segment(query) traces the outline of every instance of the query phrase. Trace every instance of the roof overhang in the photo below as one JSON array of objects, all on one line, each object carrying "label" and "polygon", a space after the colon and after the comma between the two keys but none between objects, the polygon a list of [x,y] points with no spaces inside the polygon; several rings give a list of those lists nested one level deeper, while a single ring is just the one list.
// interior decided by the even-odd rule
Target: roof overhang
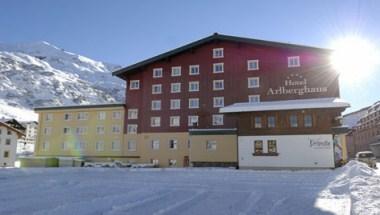
[{"label": "roof overhang", "polygon": [[221,108],[219,112],[222,113],[250,112],[269,111],[290,110],[309,109],[317,109],[338,108],[342,108],[344,109],[350,107],[350,104],[338,98],[316,98],[314,99],[307,99],[289,100],[271,101],[267,101],[256,103],[237,103]]},{"label": "roof overhang", "polygon": [[20,138],[25,135],[23,132],[15,128],[14,128],[11,126],[5,123],[1,122],[0,121],[0,126],[2,126],[6,127],[6,128],[11,130],[15,132],[16,132],[16,133],[18,136]]}]

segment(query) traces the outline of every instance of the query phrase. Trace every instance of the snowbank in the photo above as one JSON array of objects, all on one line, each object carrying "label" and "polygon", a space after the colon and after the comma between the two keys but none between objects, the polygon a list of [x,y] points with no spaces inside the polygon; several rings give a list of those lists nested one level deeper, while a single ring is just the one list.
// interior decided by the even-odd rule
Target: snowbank
[{"label": "snowbank", "polygon": [[345,196],[350,198],[351,202],[351,214],[362,214],[371,215],[380,214],[380,175],[377,174],[375,170],[370,168],[365,164],[360,162],[354,161],[350,161],[348,164],[341,168],[336,170],[338,174],[336,178],[329,184],[326,190],[322,192],[322,196],[333,196],[340,197]]}]

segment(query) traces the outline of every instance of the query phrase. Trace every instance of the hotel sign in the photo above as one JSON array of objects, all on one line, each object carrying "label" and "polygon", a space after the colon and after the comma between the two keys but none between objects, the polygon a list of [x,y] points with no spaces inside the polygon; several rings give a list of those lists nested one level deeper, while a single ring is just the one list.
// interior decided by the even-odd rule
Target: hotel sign
[{"label": "hotel sign", "polygon": [[313,148],[317,149],[330,148],[331,146],[331,141],[326,140],[322,140],[318,138],[319,139],[309,139],[310,147]]},{"label": "hotel sign", "polygon": [[328,91],[328,87],[323,86],[321,87],[309,87],[308,84],[308,80],[301,75],[297,74],[292,74],[288,76],[287,75],[286,79],[282,85],[276,88],[269,88],[267,92],[267,95],[297,95],[301,96],[307,94],[324,93]]}]

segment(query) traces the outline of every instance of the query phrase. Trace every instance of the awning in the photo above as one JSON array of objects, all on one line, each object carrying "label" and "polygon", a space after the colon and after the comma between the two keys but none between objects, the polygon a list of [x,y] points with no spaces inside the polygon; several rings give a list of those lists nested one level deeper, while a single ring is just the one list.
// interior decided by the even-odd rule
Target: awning
[{"label": "awning", "polygon": [[290,100],[268,101],[261,102],[255,103],[237,103],[221,108],[220,109],[220,113],[226,113],[245,112],[266,111],[287,110],[310,109],[336,108],[346,108],[350,107],[350,104],[341,99],[337,98],[317,98],[315,99],[306,99]]}]

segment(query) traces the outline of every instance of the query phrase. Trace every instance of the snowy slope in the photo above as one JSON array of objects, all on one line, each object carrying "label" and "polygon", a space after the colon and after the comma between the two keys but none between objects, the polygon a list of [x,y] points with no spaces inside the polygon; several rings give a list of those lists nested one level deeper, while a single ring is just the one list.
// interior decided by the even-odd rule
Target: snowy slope
[{"label": "snowy slope", "polygon": [[340,215],[357,214],[374,215],[380,213],[380,175],[376,175],[367,167],[358,163],[351,163],[346,167],[334,170],[294,171],[262,171],[200,168],[168,169],[66,168],[46,168],[0,169],[1,196],[0,207],[0,214],[130,214],[206,214],[210,215],[245,214],[291,215],[298,214],[336,214]]},{"label": "snowy slope", "polygon": [[97,61],[85,57],[65,51],[46,42],[38,42],[36,43],[14,45],[0,44],[0,117],[5,116],[18,118],[22,120],[30,120],[17,116],[12,108],[5,108],[8,106],[23,110],[39,106],[90,104],[117,102],[122,102],[124,95],[124,82],[116,77],[112,77],[111,72],[119,67]]}]

